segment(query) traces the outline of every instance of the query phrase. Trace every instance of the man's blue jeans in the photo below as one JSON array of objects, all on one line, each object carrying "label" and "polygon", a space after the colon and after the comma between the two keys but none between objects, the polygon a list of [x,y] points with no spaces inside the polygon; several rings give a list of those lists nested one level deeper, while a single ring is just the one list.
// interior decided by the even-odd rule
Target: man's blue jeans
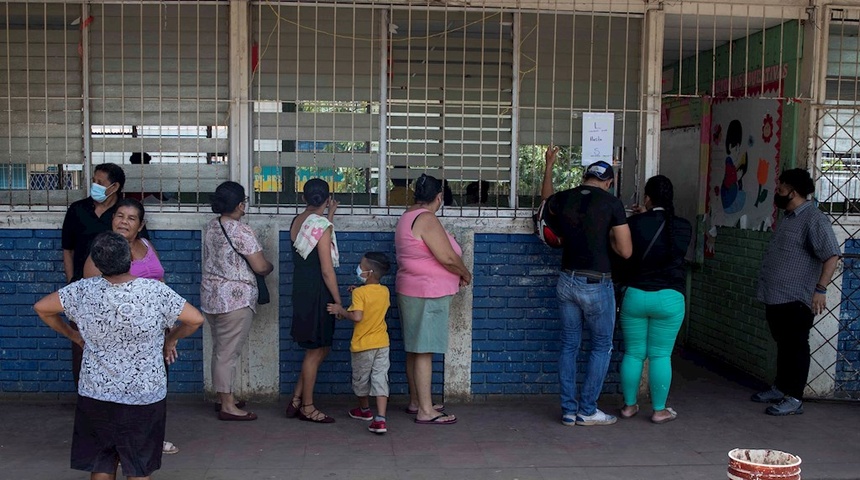
[{"label": "man's blue jeans", "polygon": [[[559,373],[562,408],[563,415],[593,415],[597,408],[597,402],[609,366],[616,313],[614,290],[611,279],[595,280],[561,271],[557,286],[557,294],[562,321],[561,350],[559,365]],[[580,401],[577,400],[577,358],[582,339],[583,325],[589,328],[591,348],[585,377],[580,395]]]}]

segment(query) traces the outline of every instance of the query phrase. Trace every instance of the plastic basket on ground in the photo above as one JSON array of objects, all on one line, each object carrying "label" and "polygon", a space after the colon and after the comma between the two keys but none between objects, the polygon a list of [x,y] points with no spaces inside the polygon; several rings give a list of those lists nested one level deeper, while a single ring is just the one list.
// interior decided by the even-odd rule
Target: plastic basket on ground
[{"label": "plastic basket on ground", "polygon": [[748,449],[736,448],[728,453],[729,461],[727,478],[731,480],[801,480],[800,457],[792,454],[776,450],[766,449]]}]

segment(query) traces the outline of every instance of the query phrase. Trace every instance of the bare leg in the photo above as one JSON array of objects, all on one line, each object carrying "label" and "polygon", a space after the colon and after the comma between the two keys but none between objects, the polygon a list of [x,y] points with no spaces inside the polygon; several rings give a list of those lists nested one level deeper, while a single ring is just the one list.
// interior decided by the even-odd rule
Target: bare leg
[{"label": "bare leg", "polygon": [[148,476],[144,477],[127,477],[127,480],[150,480],[151,478],[151,476]]},{"label": "bare leg", "polygon": [[[310,349],[306,351],[302,366],[301,381],[301,385],[302,402],[301,413],[306,416],[310,415],[315,411],[313,392],[318,371],[319,366],[330,351],[330,347],[323,347],[315,349]],[[318,412],[313,418],[318,419],[324,416],[323,412]]]},{"label": "bare leg", "polygon": [[415,381],[415,374],[414,370],[415,366],[415,358],[417,354],[408,352],[406,354],[406,372],[409,394],[410,398],[409,403],[409,409],[414,409],[418,408],[418,396]]},{"label": "bare leg", "polygon": [[93,472],[95,473],[91,473],[90,479],[93,480],[115,480],[116,478],[116,473],[112,474],[106,473],[97,473]]},{"label": "bare leg", "polygon": [[[432,374],[432,353],[422,353],[420,354],[415,354],[414,363],[414,375],[415,387],[417,391],[418,403],[418,413],[416,417],[417,420],[430,420],[440,415],[434,408],[431,392]],[[455,420],[453,415],[448,415],[451,421]]]},{"label": "bare leg", "polygon": [[384,417],[386,416],[387,409],[388,397],[382,396],[376,396],[376,402],[377,410],[376,415]]},{"label": "bare leg", "polygon": [[363,397],[358,397],[359,402],[359,408],[364,409],[364,410],[369,409],[369,397],[367,396],[361,396]]},{"label": "bare leg", "polygon": [[247,411],[240,409],[236,407],[236,402],[234,396],[231,392],[227,393],[223,392],[218,392],[218,396],[220,401],[221,407],[221,411],[229,414],[234,415],[242,416],[247,415]]}]

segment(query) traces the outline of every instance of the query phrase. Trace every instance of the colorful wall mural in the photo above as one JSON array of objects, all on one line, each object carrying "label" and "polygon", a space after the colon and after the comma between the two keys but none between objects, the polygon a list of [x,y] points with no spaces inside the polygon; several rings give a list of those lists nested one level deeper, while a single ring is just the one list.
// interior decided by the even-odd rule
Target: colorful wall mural
[{"label": "colorful wall mural", "polygon": [[744,229],[765,230],[771,227],[774,221],[773,193],[779,165],[779,150],[782,107],[782,100],[742,98],[715,100],[712,109],[710,132],[710,164],[708,186],[708,212],[710,225],[738,227]]}]

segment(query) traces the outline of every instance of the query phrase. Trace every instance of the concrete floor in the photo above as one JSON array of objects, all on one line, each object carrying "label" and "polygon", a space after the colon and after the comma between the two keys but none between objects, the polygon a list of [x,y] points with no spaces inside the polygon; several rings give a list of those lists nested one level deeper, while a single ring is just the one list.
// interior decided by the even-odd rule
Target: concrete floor
[{"label": "concrete floor", "polygon": [[[169,400],[167,438],[182,450],[176,455],[164,456],[162,468],[152,476],[158,480],[297,479],[499,479],[594,479],[726,479],[727,452],[735,447],[780,449],[802,457],[803,480],[860,479],[860,404],[806,402],[804,415],[780,418],[763,415],[764,406],[747,400],[753,390],[685,361],[678,360],[669,404],[679,412],[678,420],[664,425],[650,424],[647,404],[637,417],[604,427],[562,426],[556,398],[509,398],[465,405],[447,405],[461,420],[454,426],[417,426],[403,410],[402,402],[393,402],[388,417],[389,434],[375,435],[366,430],[367,423],[349,418],[345,412],[353,406],[349,397],[319,398],[316,405],[337,419],[336,424],[322,425],[284,418],[282,404],[251,404],[247,407],[259,415],[258,422],[218,422],[210,403]],[[74,407],[71,401],[17,400],[4,398],[0,418],[0,479],[85,479],[89,475],[69,469],[69,453]],[[601,399],[601,409],[617,412],[618,399]]]}]

